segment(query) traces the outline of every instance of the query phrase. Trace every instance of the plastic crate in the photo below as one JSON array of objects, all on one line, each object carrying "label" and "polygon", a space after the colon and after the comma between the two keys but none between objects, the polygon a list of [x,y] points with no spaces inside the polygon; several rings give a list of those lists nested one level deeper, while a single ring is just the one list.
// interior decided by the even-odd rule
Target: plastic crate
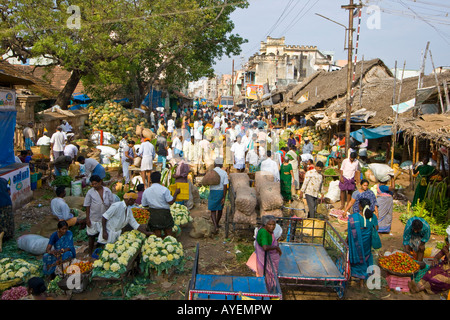
[{"label": "plastic crate", "polygon": [[179,183],[179,182],[169,186],[169,189],[172,195],[173,195],[178,187],[180,190],[180,192],[177,197],[176,200],[177,201],[189,200],[189,183]]},{"label": "plastic crate", "polygon": [[397,289],[398,287],[401,292],[410,292],[408,284],[411,280],[411,278],[409,277],[401,277],[393,275],[387,275],[386,280],[390,289],[395,290],[399,290]]}]

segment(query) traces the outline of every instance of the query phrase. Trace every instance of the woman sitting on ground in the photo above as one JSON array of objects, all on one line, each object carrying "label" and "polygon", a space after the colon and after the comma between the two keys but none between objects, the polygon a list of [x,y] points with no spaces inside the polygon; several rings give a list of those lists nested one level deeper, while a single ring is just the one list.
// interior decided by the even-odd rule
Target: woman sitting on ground
[{"label": "woman sitting on ground", "polygon": [[43,256],[43,271],[45,275],[53,279],[55,275],[56,266],[61,264],[76,257],[76,252],[74,246],[73,240],[73,236],[72,232],[68,229],[68,225],[66,221],[59,221],[57,225],[57,231],[53,233],[50,237],[49,242],[46,249],[46,252]]},{"label": "woman sitting on ground", "polygon": [[419,282],[417,283],[413,280],[407,283],[412,293],[416,293],[424,291],[430,294],[438,294],[446,291],[450,289],[450,264],[449,241],[450,236],[445,239],[445,246],[435,256],[432,263],[432,267],[425,274]]}]

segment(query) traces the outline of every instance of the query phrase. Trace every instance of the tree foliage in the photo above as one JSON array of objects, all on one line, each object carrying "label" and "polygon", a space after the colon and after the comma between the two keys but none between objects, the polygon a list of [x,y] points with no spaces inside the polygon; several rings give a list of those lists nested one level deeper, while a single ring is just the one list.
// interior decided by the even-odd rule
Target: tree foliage
[{"label": "tree foliage", "polygon": [[249,2],[237,0],[80,0],[0,0],[1,49],[5,52],[11,51],[15,57],[25,61],[29,58],[42,56],[50,59],[53,65],[60,65],[66,70],[72,72],[72,76],[56,102],[64,108],[80,78],[92,94],[105,97],[133,93],[139,100],[156,81],[162,82],[168,87],[181,85],[204,76],[212,76],[214,61],[224,55],[236,55],[240,53],[240,45],[246,41],[238,35],[232,33],[234,25],[230,18],[231,13],[238,8],[246,8]]}]

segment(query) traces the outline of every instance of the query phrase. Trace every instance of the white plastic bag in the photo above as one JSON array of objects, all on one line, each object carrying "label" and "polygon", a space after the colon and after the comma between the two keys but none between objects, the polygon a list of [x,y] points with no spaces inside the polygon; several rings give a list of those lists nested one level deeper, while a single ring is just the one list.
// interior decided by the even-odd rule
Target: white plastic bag
[{"label": "white plastic bag", "polygon": [[79,181],[72,181],[71,184],[71,195],[74,196],[78,197],[82,196],[82,180],[77,180]]},{"label": "white plastic bag", "polygon": [[394,176],[395,172],[394,171],[390,166],[385,164],[374,163],[368,165],[369,168],[372,172],[377,180],[381,182],[386,182],[391,179],[390,178]]},{"label": "white plastic bag", "polygon": [[328,192],[326,193],[324,197],[329,199],[332,203],[334,203],[340,200],[340,193],[339,184],[339,180],[334,180],[336,181],[331,181],[329,184]]},{"label": "white plastic bag", "polygon": [[17,244],[18,248],[32,254],[36,255],[40,255],[45,253],[49,240],[48,238],[38,235],[34,234],[26,234],[28,235],[23,235],[18,238],[17,240]]}]

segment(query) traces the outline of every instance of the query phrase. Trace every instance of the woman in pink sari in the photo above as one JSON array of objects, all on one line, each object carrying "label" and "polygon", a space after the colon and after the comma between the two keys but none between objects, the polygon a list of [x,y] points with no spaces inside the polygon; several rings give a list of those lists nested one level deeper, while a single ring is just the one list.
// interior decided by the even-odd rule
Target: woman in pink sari
[{"label": "woman in pink sari", "polygon": [[268,287],[273,287],[275,285],[273,280],[278,276],[278,268],[280,257],[282,253],[277,240],[274,234],[274,232],[276,225],[276,217],[267,215],[262,217],[261,221],[263,226],[258,230],[255,243],[256,265],[256,275],[260,277],[265,276]]}]

